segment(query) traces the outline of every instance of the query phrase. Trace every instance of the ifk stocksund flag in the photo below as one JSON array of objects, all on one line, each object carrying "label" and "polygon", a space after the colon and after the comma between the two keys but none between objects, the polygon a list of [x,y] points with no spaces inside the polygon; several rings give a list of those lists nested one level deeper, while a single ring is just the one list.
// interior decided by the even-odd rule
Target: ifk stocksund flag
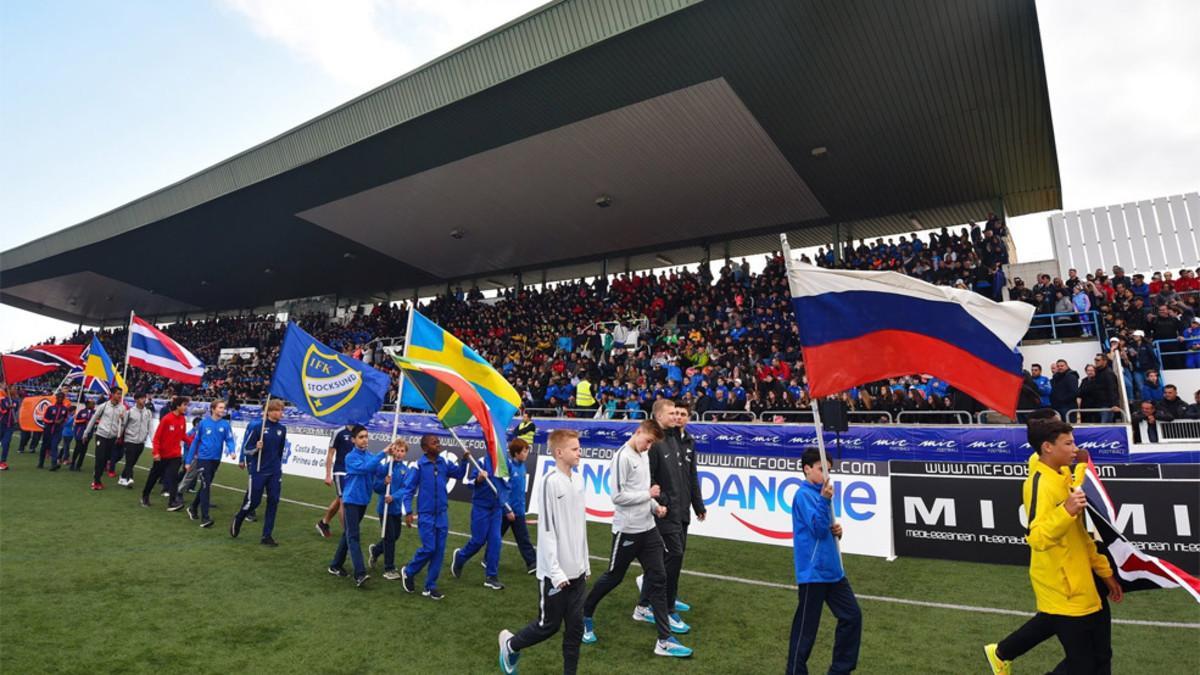
[{"label": "ifk stocksund flag", "polygon": [[332,424],[366,423],[382,406],[390,385],[389,376],[362,362],[342,354],[318,341],[294,323],[289,321],[270,386],[270,396],[285,399],[308,414],[324,422]]}]

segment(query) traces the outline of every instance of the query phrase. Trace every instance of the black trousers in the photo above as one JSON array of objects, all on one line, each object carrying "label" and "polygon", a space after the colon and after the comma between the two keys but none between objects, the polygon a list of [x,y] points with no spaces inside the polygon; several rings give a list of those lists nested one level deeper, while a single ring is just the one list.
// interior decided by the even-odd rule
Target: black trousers
[{"label": "black trousers", "polygon": [[114,451],[114,448],[119,448],[118,440],[96,436],[96,446],[93,482],[99,483],[110,458]]},{"label": "black trousers", "polygon": [[88,437],[80,438],[76,437],[75,442],[72,459],[71,468],[77,471],[81,469],[86,453],[88,445]]},{"label": "black trousers", "polygon": [[[125,479],[130,479],[133,477],[134,467],[139,459],[144,447],[144,443],[124,442],[123,448],[125,459],[125,465],[120,476]],[[114,460],[114,471],[116,463]]]},{"label": "black trousers", "polygon": [[[664,542],[664,562],[666,578],[666,603],[670,612],[674,612],[675,603],[677,599],[678,583],[682,568],[686,547],[688,528],[688,524],[659,520],[657,526],[658,531]],[[650,600],[647,588],[644,584],[638,605],[649,606]]]},{"label": "black trousers", "polygon": [[549,639],[558,631],[560,625],[565,626],[562,645],[564,675],[574,675],[577,669],[584,626],[583,622],[586,585],[586,578],[582,575],[568,582],[567,588],[556,589],[549,578],[540,580],[539,595],[539,617],[519,631],[509,642],[510,649],[517,652]]},{"label": "black trousers", "polygon": [[[1004,660],[1015,660],[1050,638],[1058,635],[1056,616],[1039,612],[998,644],[997,656]],[[1107,599],[1108,589],[1098,577],[1094,577],[1102,605],[1097,621],[1102,625],[1098,627],[1096,649],[1096,661],[1093,671],[1088,671],[1107,675],[1111,671],[1111,616],[1110,607]],[[1066,675],[1073,672],[1070,668],[1071,659],[1069,655],[1056,666],[1051,675]]]},{"label": "black trousers", "polygon": [[161,479],[163,483],[164,490],[169,493],[169,504],[174,504],[179,498],[176,491],[178,470],[181,463],[181,457],[158,460],[153,463],[143,489],[142,497],[148,500],[156,484]]},{"label": "black trousers", "polygon": [[505,516],[501,521],[500,535],[502,539],[508,530],[512,530],[519,551],[527,567],[533,567],[536,563],[536,550],[530,541],[529,533],[524,513],[515,516],[514,521],[509,521]]},{"label": "black trousers", "polygon": [[384,537],[378,540],[376,547],[382,549],[384,558],[384,571],[390,571],[395,570],[395,555],[396,543],[400,536],[401,532],[401,524],[403,516],[399,514],[385,514],[386,523],[384,529]]},{"label": "black trousers", "polygon": [[807,662],[817,636],[823,605],[828,605],[837,620],[835,632],[832,663],[828,672],[832,675],[852,672],[856,668],[861,639],[862,625],[862,614],[854,594],[847,579],[843,577],[840,581],[831,583],[811,583],[798,585],[799,601],[792,625],[788,653],[787,675],[808,675]]},{"label": "black trousers", "polygon": [[666,576],[663,558],[664,550],[663,540],[656,528],[633,534],[615,532],[608,569],[594,585],[585,602],[584,613],[585,617],[592,617],[598,604],[604,597],[621,583],[630,564],[636,558],[644,570],[643,588],[648,590],[651,606],[653,610],[659,639],[664,640],[670,637],[668,619],[669,613],[666,600]]}]

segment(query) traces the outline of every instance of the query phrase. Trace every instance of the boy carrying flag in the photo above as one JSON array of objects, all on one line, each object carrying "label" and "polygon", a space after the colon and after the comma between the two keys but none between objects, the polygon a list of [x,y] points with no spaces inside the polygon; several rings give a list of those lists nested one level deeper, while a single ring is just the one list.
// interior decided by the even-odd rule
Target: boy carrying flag
[{"label": "boy carrying flag", "polygon": [[375,478],[382,475],[388,484],[392,479],[387,473],[387,459],[383,453],[368,452],[369,434],[364,426],[356,424],[349,429],[355,447],[346,455],[346,472],[342,502],[344,513],[344,531],[328,570],[331,575],[342,577],[348,576],[343,566],[348,553],[353,563],[355,585],[361,588],[368,578],[361,549],[360,525],[371,498]]},{"label": "boy carrying flag", "polygon": [[505,587],[498,578],[498,566],[502,544],[501,531],[503,519],[513,511],[508,503],[509,497],[509,485],[507,480],[496,474],[490,454],[485,453],[482,472],[474,466],[467,466],[467,483],[473,491],[471,518],[471,536],[465,546],[452,552],[451,573],[456,578],[460,577],[466,563],[482,548],[486,547],[484,563],[485,571],[484,587],[494,590],[501,590]]},{"label": "boy carrying flag", "polygon": [[261,501],[265,490],[267,504],[260,543],[272,548],[278,545],[272,537],[277,508],[281,495],[283,453],[287,442],[287,428],[281,422],[284,406],[280,399],[272,399],[267,403],[266,421],[259,419],[251,422],[245,431],[239,463],[239,467],[249,471],[249,483],[245,498],[239,510],[234,516],[230,525],[230,535],[235,538],[239,535],[243,524],[255,510]]},{"label": "boy carrying flag", "polygon": [[[467,457],[465,452],[458,464],[452,464],[442,457],[439,439],[430,433],[420,438],[420,446],[424,454],[410,473],[403,496],[409,501],[405,523],[411,527],[415,513],[419,515],[418,528],[421,544],[410,561],[401,571],[404,590],[410,593],[415,591],[414,576],[429,564],[423,595],[433,600],[441,600],[445,596],[437,590],[437,581],[443,560],[448,530],[448,500],[447,483],[450,478],[461,479],[465,476]],[[416,502],[414,511],[412,500]]]},{"label": "boy carrying flag", "polygon": [[377,501],[377,513],[383,523],[384,537],[368,547],[369,567],[374,567],[381,554],[384,558],[384,567],[383,578],[389,580],[398,580],[402,577],[395,567],[395,546],[401,532],[401,520],[405,514],[406,490],[408,486],[408,475],[411,469],[403,463],[409,447],[405,441],[396,438],[385,451],[391,459],[390,483],[382,476],[377,476],[374,485],[374,491],[381,496]]}]

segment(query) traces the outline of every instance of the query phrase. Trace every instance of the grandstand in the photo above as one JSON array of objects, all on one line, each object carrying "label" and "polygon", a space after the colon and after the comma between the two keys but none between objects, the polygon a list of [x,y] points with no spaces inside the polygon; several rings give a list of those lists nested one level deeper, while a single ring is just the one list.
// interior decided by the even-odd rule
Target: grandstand
[{"label": "grandstand", "polygon": [[[507,377],[540,425],[529,476],[546,471],[545,431],[556,426],[580,429],[586,446],[611,451],[660,397],[689,405],[715,517],[692,530],[714,543],[695,559],[752,590],[793,593],[728,613],[749,625],[759,612],[791,612],[795,589],[787,575],[765,583],[745,571],[791,544],[783,492],[799,449],[815,441],[805,370],[778,237],[783,232],[807,262],[827,267],[891,271],[1038,308],[1020,352],[1046,376],[1028,372],[1019,413],[1050,405],[1080,426],[1079,439],[1126,482],[1118,488],[1155,514],[1177,514],[1196,478],[1170,464],[1200,459],[1200,384],[1189,371],[1200,368],[1200,261],[1147,257],[1139,278],[1092,267],[1091,246],[1061,237],[1054,261],[1017,261],[1008,218],[1062,209],[1061,186],[1034,0],[989,3],[682,0],[561,0],[545,6],[301,126],[122,207],[0,254],[2,303],[80,325],[73,335],[47,336],[49,342],[85,343],[97,334],[115,363],[124,360],[130,311],[153,321],[209,365],[201,385],[183,385],[131,368],[127,381],[156,400],[187,394],[201,413],[212,400],[230,400],[240,435],[265,400],[286,320],[295,321],[321,341],[392,375],[386,410],[396,410],[398,372],[383,348],[400,342],[414,308],[475,348]],[[905,535],[910,510],[932,531],[1020,539],[1018,481],[982,479],[977,494],[935,477],[937,461],[1021,467],[1028,457],[1022,428],[934,377],[916,372],[841,393],[852,429],[831,446],[843,478],[837,502],[859,530],[847,526],[846,554],[882,603],[913,578],[948,579],[946,596],[920,596],[986,617],[966,631],[973,645],[1015,626],[1014,607],[1013,594],[973,563],[1020,563],[1026,547],[936,546]],[[294,458],[296,500],[282,526],[311,535],[314,503],[329,497],[317,483],[329,429],[289,409]],[[734,672],[761,659],[765,670],[782,670],[774,626],[768,637],[739,633],[745,645],[699,665],[696,672]],[[1197,627],[1192,606],[1177,603],[1131,609],[1136,622],[1117,626],[1118,639]],[[1005,510],[997,532],[987,516],[942,519],[903,499],[964,500],[978,509],[990,489]],[[1162,515],[1138,541],[1178,547],[1165,556],[1194,572],[1200,565],[1189,531],[1168,532]],[[156,243],[183,230],[221,244],[192,251],[185,265],[149,254]],[[392,425],[411,443],[435,425],[410,410],[370,424],[376,450]],[[325,597],[287,579],[302,626],[318,631]],[[876,641],[865,672],[892,672],[897,651],[930,635]],[[1112,366],[1095,375],[1093,357],[1118,339],[1124,387],[1105,389]],[[945,662],[917,654],[898,671],[966,672],[964,649]],[[231,669],[297,668],[270,655],[244,664],[223,655],[215,662]],[[1162,673],[1179,663],[1140,646],[1120,658],[1153,664]],[[1191,194],[1166,207],[1176,223],[1200,223]],[[460,653],[428,665],[447,673],[485,669]],[[582,474],[601,499],[602,462],[589,457]],[[20,383],[26,393],[55,390],[60,373]],[[1172,397],[1153,385],[1166,373],[1189,385]],[[215,601],[243,607],[245,598],[201,583]],[[207,551],[188,551],[186,564],[223,564]],[[593,382],[595,406],[575,399],[582,379]],[[1152,405],[1157,440],[1150,444],[1142,402]],[[696,584],[704,600],[718,606],[720,590]],[[606,528],[592,524],[593,551],[602,549]],[[1027,586],[1024,571],[1005,567],[1002,577]],[[239,567],[230,574],[253,589],[253,574]],[[297,575],[272,560],[263,563],[280,577]],[[115,506],[83,517],[116,518]],[[880,612],[905,626],[904,610]],[[1053,667],[1044,650],[1029,662]],[[939,615],[935,634],[958,615]],[[1050,224],[1078,222],[1056,213]]]}]

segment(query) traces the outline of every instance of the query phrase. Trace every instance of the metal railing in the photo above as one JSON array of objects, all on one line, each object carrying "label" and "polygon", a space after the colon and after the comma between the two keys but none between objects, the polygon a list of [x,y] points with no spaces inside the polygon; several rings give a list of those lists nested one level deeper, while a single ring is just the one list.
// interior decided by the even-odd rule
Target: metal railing
[{"label": "metal railing", "polygon": [[[978,424],[1014,424],[1014,420],[992,409],[986,409],[976,414],[975,419]],[[1017,409],[1016,412],[1018,419],[1021,415],[1033,412],[1038,409]]]},{"label": "metal railing", "polygon": [[903,411],[899,412],[896,418],[897,423],[903,424],[906,416],[915,416],[919,417],[923,416],[927,417],[936,415],[943,417],[952,417],[956,420],[958,424],[971,424],[971,417],[969,412],[960,410],[915,410],[913,411]]},{"label": "metal railing", "polygon": [[[1200,351],[1196,351],[1191,348],[1193,344],[1200,345],[1200,339],[1195,338],[1169,339],[1156,340],[1152,343],[1160,374],[1169,365],[1174,369],[1180,369],[1189,368],[1186,364],[1189,355],[1194,354],[1200,359]],[[1163,349],[1169,344],[1173,349]],[[1169,360],[1164,362],[1164,356]]]},{"label": "metal railing", "polygon": [[1102,341],[1102,334],[1099,313],[1093,310],[1081,313],[1072,312],[1045,314],[1035,314],[1024,337],[1025,340],[1060,340],[1066,337],[1094,337],[1098,341]]},{"label": "metal railing", "polygon": [[701,420],[706,421],[712,421],[727,420],[733,417],[732,421],[745,422],[755,422],[759,421],[757,415],[751,411],[743,410],[726,410],[724,411],[707,411],[701,416]]},{"label": "metal railing", "polygon": [[[770,410],[762,412],[759,416],[759,421],[767,421],[777,417],[782,417],[784,424],[795,420],[801,423],[813,423],[814,416],[811,410],[801,410],[791,409],[789,410]],[[894,423],[894,419],[890,411],[880,410],[849,410],[845,412],[849,419],[863,419],[864,423],[889,424]]]},{"label": "metal railing", "polygon": [[1158,422],[1159,442],[1190,441],[1200,441],[1200,420],[1178,420],[1166,422]]},{"label": "metal railing", "polygon": [[[524,408],[523,410],[531,415],[531,417],[552,418],[557,418],[561,416],[559,410],[556,408]],[[544,413],[550,413],[548,414],[542,414]]]},{"label": "metal railing", "polygon": [[[1093,424],[1109,423],[1114,424],[1126,424],[1125,413],[1119,410],[1114,411],[1110,408],[1075,408],[1067,411],[1067,422],[1073,424],[1078,424],[1082,423]],[[1112,422],[1101,422],[1097,420],[1083,420],[1083,413],[1088,413],[1090,418],[1094,413],[1096,417],[1102,414],[1107,413],[1113,415],[1114,418]]]}]

